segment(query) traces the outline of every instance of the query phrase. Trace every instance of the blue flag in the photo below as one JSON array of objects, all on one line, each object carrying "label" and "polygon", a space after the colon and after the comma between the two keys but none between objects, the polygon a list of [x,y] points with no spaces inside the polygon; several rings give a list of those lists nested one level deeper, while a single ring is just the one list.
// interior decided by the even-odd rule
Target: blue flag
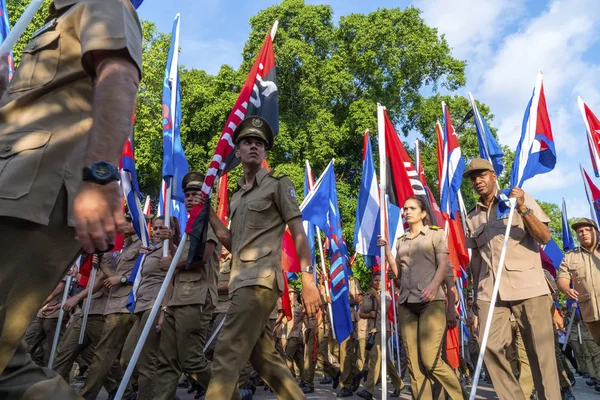
[{"label": "blue flag", "polygon": [[180,18],[179,14],[175,17],[171,39],[171,45],[168,57],[163,86],[162,106],[163,112],[163,166],[162,173],[165,189],[161,191],[161,211],[166,214],[164,202],[166,198],[171,197],[170,215],[178,217],[181,233],[185,230],[188,214],[185,208],[183,190],[181,185],[183,177],[189,172],[189,166],[181,142],[180,134],[181,116],[181,93],[178,70],[178,43]]},{"label": "blue flag", "polygon": [[563,251],[566,252],[574,249],[575,245],[568,219],[566,203],[563,197],[562,204],[562,213],[561,217],[562,227],[562,233]]},{"label": "blue flag", "polygon": [[[308,221],[303,221],[305,232],[307,236],[311,253],[312,259],[312,265],[315,266],[315,275],[316,273],[316,265],[315,244],[315,240],[316,232],[314,224]],[[312,173],[307,161],[307,167],[305,171],[304,192],[304,199],[310,194],[309,183],[313,180]],[[289,273],[288,276],[289,279]]]},{"label": "blue flag", "polygon": [[504,166],[502,159],[504,154],[500,146],[480,113],[472,96],[469,93],[471,100],[472,107],[474,114],[476,131],[480,158],[487,160],[491,163],[497,176],[500,176],[503,170]]},{"label": "blue flag", "polygon": [[551,260],[554,267],[558,270],[562,261],[564,257],[563,253],[555,241],[552,238],[549,243],[546,244],[544,251]]},{"label": "blue flag", "polygon": [[377,245],[377,237],[380,233],[380,217],[379,192],[370,140],[369,131],[364,134],[363,143],[363,164],[362,177],[359,189],[354,235],[355,248],[358,253],[367,256],[376,256],[380,255],[380,249]]},{"label": "blue flag", "polygon": [[131,2],[135,9],[138,9],[139,7],[143,2],[143,0],[131,0]]},{"label": "blue flag", "polygon": [[332,322],[336,337],[339,343],[347,339],[353,330],[348,293],[348,273],[345,259],[342,249],[342,231],[333,164],[331,161],[317,185],[303,204],[303,219],[312,222],[322,230],[329,238],[332,255],[330,261],[330,284],[331,288]]}]

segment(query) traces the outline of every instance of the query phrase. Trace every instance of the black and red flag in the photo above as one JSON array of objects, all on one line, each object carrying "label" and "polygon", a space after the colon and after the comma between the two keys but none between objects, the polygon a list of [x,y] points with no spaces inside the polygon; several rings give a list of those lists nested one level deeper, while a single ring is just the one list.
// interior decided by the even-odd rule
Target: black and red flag
[{"label": "black and red flag", "polygon": [[[235,145],[232,140],[233,133],[237,126],[248,116],[259,116],[268,121],[276,137],[278,130],[278,96],[273,45],[273,39],[277,26],[277,21],[266,37],[261,49],[249,73],[236,102],[228,117],[217,145],[204,182],[202,190],[205,200],[204,204],[210,204],[210,197],[215,183],[222,174],[226,173],[239,164],[239,160],[235,156]],[[210,207],[197,206],[191,211],[186,230],[191,239],[188,265],[192,262],[202,259],[204,251],[208,221]]]}]

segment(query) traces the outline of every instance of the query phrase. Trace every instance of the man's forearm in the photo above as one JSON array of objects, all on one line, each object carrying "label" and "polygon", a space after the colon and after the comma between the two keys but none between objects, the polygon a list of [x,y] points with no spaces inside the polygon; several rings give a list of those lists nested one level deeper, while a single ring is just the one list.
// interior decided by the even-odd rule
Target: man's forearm
[{"label": "man's forearm", "polygon": [[226,227],[213,209],[210,209],[209,222],[214,232],[218,239],[221,243],[227,250],[231,252],[232,248],[232,242],[231,231]]},{"label": "man's forearm", "polygon": [[542,245],[546,244],[551,240],[551,236],[549,228],[546,224],[542,222],[531,212],[522,218],[526,227],[528,232],[533,236],[536,241]]},{"label": "man's forearm", "polygon": [[134,64],[126,59],[117,57],[106,57],[97,63],[92,110],[93,122],[85,158],[86,166],[99,161],[105,161],[114,165],[118,165],[124,143],[131,134],[133,126],[132,118],[139,82],[139,73]]},{"label": "man's forearm", "polygon": [[[60,282],[59,284],[53,291],[44,301],[42,305],[43,308],[45,306],[49,303],[55,298],[63,292],[65,286],[65,282]],[[67,279],[71,279],[71,278],[70,274]]]},{"label": "man's forearm", "polygon": [[569,290],[570,286],[570,279],[561,278],[557,278],[556,282],[558,287],[560,291],[564,293]]}]

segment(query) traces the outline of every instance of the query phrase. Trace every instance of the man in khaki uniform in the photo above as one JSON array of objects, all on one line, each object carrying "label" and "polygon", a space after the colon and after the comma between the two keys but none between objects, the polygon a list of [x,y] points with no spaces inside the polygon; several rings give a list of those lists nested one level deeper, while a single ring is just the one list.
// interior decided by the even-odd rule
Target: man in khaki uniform
[{"label": "man in khaki uniform", "polygon": [[[155,392],[155,398],[169,400],[174,397],[181,372],[186,374],[206,388],[210,380],[211,364],[205,357],[204,348],[212,317],[218,299],[217,286],[221,247],[213,231],[209,227],[203,261],[186,266],[187,262],[183,257],[179,263],[173,279],[174,284],[171,298],[164,310],[164,320],[161,330],[160,353]],[[204,177],[203,173],[189,172],[182,180],[186,208],[189,212],[199,200]],[[189,253],[189,239],[184,245],[184,254]],[[164,261],[167,268],[172,258],[168,257]]]},{"label": "man in khaki uniform", "polygon": [[262,163],[273,144],[273,132],[267,121],[259,117],[248,117],[236,127],[232,140],[236,144],[235,155],[240,158],[244,173],[238,182],[239,187],[231,199],[231,229],[226,228],[213,210],[211,210],[210,222],[219,240],[232,254],[230,290],[231,304],[216,347],[213,363],[212,377],[206,396],[208,400],[238,397],[237,384],[241,369],[248,360],[267,385],[282,399],[293,399],[302,398],[303,394],[283,360],[275,349],[272,334],[267,327],[269,316],[282,292],[283,286],[283,276],[281,270],[281,243],[286,223],[290,229],[302,267],[303,298],[308,314],[313,316],[321,301],[314,280],[308,241],[305,234],[293,184],[285,175],[262,168]]},{"label": "man in khaki uniform", "polygon": [[[327,313],[325,306],[321,310],[316,317],[309,319],[308,327],[305,333],[306,339],[305,353],[304,376],[303,380],[304,384],[302,389],[304,393],[314,393],[314,376],[317,363],[325,375],[333,378],[334,390],[339,382],[340,370],[329,361],[328,351],[329,337],[329,327]],[[326,381],[322,384],[328,384],[332,381]]]},{"label": "man in khaki uniform", "polygon": [[[7,368],[12,373],[0,375],[0,399],[40,393],[56,399],[76,398],[75,394],[58,374],[34,366],[19,343],[32,317],[75,259],[82,245],[87,252],[105,251],[114,240],[116,228],[124,223],[121,208],[122,194],[118,185],[118,165],[123,145],[132,130],[131,118],[141,72],[142,34],[136,11],[128,0],[96,0],[81,2],[74,0],[55,0],[50,6],[49,23],[35,33],[26,47],[12,81],[7,86],[7,68],[5,58],[0,69],[0,240],[0,252],[3,256],[0,292],[0,374]],[[83,170],[87,166],[87,173],[82,184]],[[75,225],[79,242],[75,238]]]},{"label": "man in khaki uniform", "polygon": [[474,306],[479,308],[480,327],[485,327],[490,307],[494,307],[493,318],[485,356],[486,366],[500,399],[525,399],[524,395],[515,376],[512,372],[506,356],[506,348],[511,341],[510,314],[514,314],[522,336],[532,372],[536,390],[539,397],[551,400],[560,398],[560,389],[557,378],[558,373],[554,349],[552,318],[550,313],[552,302],[542,268],[538,245],[547,243],[551,238],[547,224],[550,220],[536,202],[518,187],[511,189],[510,197],[516,198],[516,205],[499,293],[499,299],[495,305],[490,304],[508,219],[498,217],[498,197],[497,180],[492,165],[484,159],[474,158],[463,175],[471,181],[475,191],[481,196],[475,207],[469,212],[466,222],[469,234],[466,240],[466,247],[473,249],[471,265],[473,274]]},{"label": "man in khaki uniform", "polygon": [[[579,302],[582,318],[587,325],[596,343],[600,345],[600,308],[599,304],[600,294],[600,258],[600,251],[598,247],[598,228],[595,222],[586,218],[582,218],[572,225],[581,246],[566,253],[558,272],[557,279],[558,287],[568,298]],[[572,283],[573,288],[569,288]]]},{"label": "man in khaki uniform", "polygon": [[353,331],[349,338],[340,345],[340,378],[341,388],[338,397],[350,397],[353,393],[352,386],[354,377],[362,371],[357,368],[356,350],[357,346],[357,324],[360,317],[357,307],[359,303],[358,297],[359,293],[359,283],[356,278],[352,277],[349,280],[349,299],[353,324]]},{"label": "man in khaki uniform", "polygon": [[[100,340],[104,323],[104,312],[109,296],[109,289],[105,287],[104,283],[108,277],[103,271],[107,270],[114,274],[118,253],[107,253],[102,256],[101,264],[97,270],[97,274],[93,290],[83,343],[79,344],[79,339],[82,326],[82,309],[76,305],[85,301],[88,295],[89,287],[68,299],[63,308],[66,311],[76,310],[63,337],[59,344],[53,369],[68,382],[73,364],[80,355],[84,358],[87,363],[91,364],[94,352]],[[109,393],[117,389],[115,378],[119,373],[118,364],[113,363],[113,369],[106,386]]]},{"label": "man in khaki uniform", "polygon": [[[49,297],[44,303],[46,303],[38,312],[35,319],[32,322],[25,333],[24,340],[27,344],[27,352],[31,354],[33,360],[40,366],[47,366],[49,361],[51,350],[56,332],[56,327],[58,322],[59,310],[65,286],[65,280],[72,277],[67,276],[57,286]],[[65,315],[61,329],[62,336],[69,315]]]},{"label": "man in khaki uniform", "polygon": [[[118,359],[124,344],[137,319],[126,307],[132,287],[129,280],[142,246],[142,242],[134,232],[133,225],[129,222],[126,234],[131,236],[126,237],[123,250],[117,260],[116,272],[114,276],[107,278],[104,284],[110,291],[104,312],[104,323],[101,337],[98,343],[94,357],[89,369],[88,377],[81,392],[82,397],[92,400],[96,398],[112,368],[113,361]],[[118,375],[117,379],[122,378]]]}]

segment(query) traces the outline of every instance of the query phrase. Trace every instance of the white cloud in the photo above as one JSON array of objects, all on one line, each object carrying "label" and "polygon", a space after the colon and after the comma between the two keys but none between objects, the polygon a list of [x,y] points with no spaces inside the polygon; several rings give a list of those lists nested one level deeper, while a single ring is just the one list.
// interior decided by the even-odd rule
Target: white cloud
[{"label": "white cloud", "polygon": [[[573,170],[560,165],[557,165],[554,170],[548,173],[540,175],[526,181],[523,186],[524,190],[533,194],[534,195],[540,192],[550,190],[556,191],[570,187],[575,182],[580,182],[581,180],[579,169]],[[583,191],[583,186],[581,186],[581,187]]]}]

